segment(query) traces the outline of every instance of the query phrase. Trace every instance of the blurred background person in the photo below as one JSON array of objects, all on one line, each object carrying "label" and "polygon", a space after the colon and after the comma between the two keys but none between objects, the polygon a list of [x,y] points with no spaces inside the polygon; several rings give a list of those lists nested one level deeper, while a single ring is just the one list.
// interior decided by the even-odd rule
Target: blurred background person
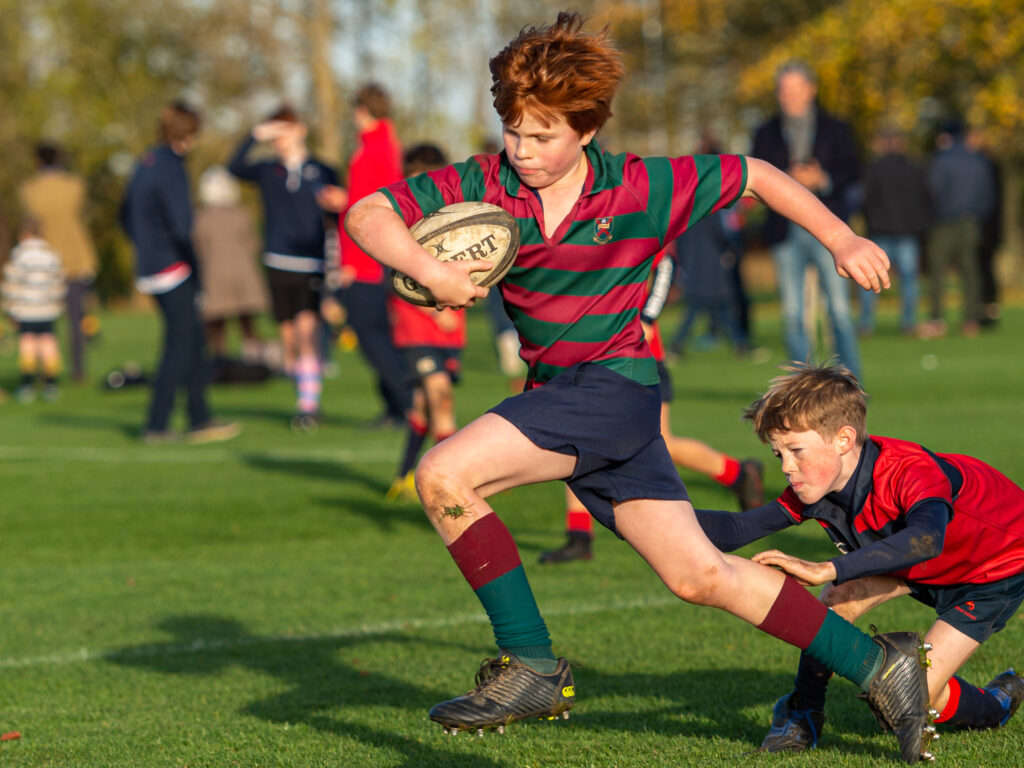
[{"label": "blurred background person", "polygon": [[[902,334],[911,335],[917,332],[921,238],[926,234],[931,218],[931,195],[925,170],[907,156],[907,142],[905,134],[888,127],[879,132],[873,140],[874,159],[865,168],[862,206],[868,236],[885,251],[898,276],[901,301],[900,327]],[[865,336],[874,332],[877,293],[859,288],[861,312],[859,322],[860,333]]]},{"label": "blurred background person", "polygon": [[[385,411],[369,425],[375,427],[401,428],[412,402],[412,385],[406,362],[394,346],[387,308],[391,288],[384,267],[361,250],[339,223],[340,259],[339,298],[345,308],[349,325],[355,332],[361,352],[374,371]],[[353,117],[357,128],[359,144],[350,161],[347,182],[347,207],[380,188],[403,178],[401,149],[391,118],[391,99],[386,90],[378,83],[367,83],[356,92],[353,102]]]},{"label": "blurred background person", "polygon": [[[413,305],[392,292],[388,300],[394,344],[405,358],[415,382],[411,407],[406,415],[406,444],[393,482],[387,494],[388,499],[418,501],[414,479],[415,470],[421,450],[429,437],[436,445],[457,431],[454,389],[460,378],[462,356],[467,340],[465,311],[451,311]],[[449,164],[444,153],[436,144],[425,143],[412,146],[403,156],[403,176],[408,177],[443,168]]]},{"label": "blurred background person", "polygon": [[[846,123],[821,109],[817,102],[818,89],[816,73],[805,61],[792,60],[782,65],[776,75],[776,93],[779,112],[756,130],[751,154],[780,168],[817,195],[832,212],[845,222],[849,216],[850,189],[858,181],[859,161],[851,129]],[[824,296],[839,361],[860,378],[861,372],[858,342],[851,314],[847,281],[836,273],[829,251],[806,231],[772,211],[768,211],[763,240],[772,250],[781,302],[784,340],[788,358],[800,362],[809,361],[813,350],[805,319],[805,278],[808,267],[814,267]]]},{"label": "blurred background person", "polygon": [[[294,430],[311,432],[319,427],[322,390],[320,307],[325,265],[325,232],[324,209],[337,212],[337,208],[327,201],[328,190],[336,188],[338,179],[334,170],[311,155],[306,145],[307,127],[291,107],[282,106],[250,132],[238,146],[228,165],[229,171],[237,177],[257,185],[261,196],[264,218],[264,263],[267,268],[273,311],[283,349],[283,362],[286,373],[294,379],[297,397],[291,425]],[[247,156],[257,143],[270,144],[275,159],[251,159]]]},{"label": "blurred background person", "polygon": [[216,165],[207,169],[200,178],[198,193],[201,206],[196,210],[193,231],[194,244],[202,275],[201,315],[205,324],[207,341],[214,357],[231,357],[227,345],[228,322],[237,322],[241,335],[241,358],[247,362],[263,362],[262,345],[256,330],[256,319],[268,309],[269,303],[263,276],[256,265],[259,243],[252,215],[241,203],[238,181],[222,166]]},{"label": "blurred background person", "polygon": [[1000,317],[1000,288],[995,262],[997,252],[1003,242],[1003,178],[999,164],[995,160],[988,143],[987,132],[982,128],[976,126],[968,129],[966,137],[967,146],[985,160],[991,171],[994,187],[994,201],[989,214],[982,218],[978,258],[982,310],[980,320],[982,326],[993,325]]},{"label": "blurred background person", "polygon": [[730,212],[722,209],[690,227],[675,240],[676,260],[679,266],[677,281],[682,284],[685,312],[668,350],[673,355],[682,354],[691,329],[701,314],[708,318],[708,337],[713,338],[716,333],[726,333],[737,354],[746,354],[751,347],[739,321],[739,305],[733,273],[737,259],[735,251],[736,234],[729,231],[728,218]]},{"label": "blurred background person", "polygon": [[154,297],[164,319],[163,345],[158,371],[153,383],[152,396],[143,441],[148,444],[159,444],[177,439],[169,424],[178,386],[186,388],[189,429],[187,436],[188,442],[201,443],[230,439],[242,431],[238,423],[223,423],[213,419],[206,397],[210,369],[205,352],[204,334],[197,307],[197,298],[200,288],[192,237],[192,209],[188,179],[184,158],[195,145],[200,127],[200,114],[182,102],[173,102],[162,109],[159,121],[159,145],[139,157],[126,191],[121,211],[122,225],[134,244],[136,253],[136,289]]},{"label": "blurred background person", "polygon": [[930,319],[922,327],[922,335],[930,338],[943,336],[947,329],[945,314],[945,283],[949,267],[953,266],[959,274],[962,299],[961,333],[972,337],[979,332],[981,316],[981,272],[979,266],[982,224],[993,211],[996,193],[995,180],[989,162],[966,146],[963,125],[959,120],[951,120],[945,124],[936,138],[936,150],[929,167],[929,182],[934,202],[934,222],[929,235],[927,252],[930,289]]},{"label": "blurred background person", "polygon": [[68,320],[71,379],[76,382],[84,381],[86,374],[85,349],[87,338],[84,328],[88,299],[97,269],[97,258],[94,244],[85,221],[85,213],[88,197],[85,179],[67,169],[62,149],[56,144],[42,141],[34,148],[38,170],[19,187],[19,196],[23,210],[40,224],[43,239],[56,251],[61,260],[67,284],[66,303]]},{"label": "blurred background person", "polygon": [[[513,392],[521,389],[516,380],[525,378],[528,368],[519,355],[520,347],[519,337],[514,325],[505,308],[500,290],[492,290],[484,301],[488,311],[494,336],[494,345],[500,370],[507,378],[512,379]],[[503,149],[495,140],[489,139],[484,142],[482,149],[484,154],[498,155]]]},{"label": "blurred background person", "polygon": [[29,403],[35,400],[37,380],[41,378],[43,399],[51,401],[59,397],[58,378],[62,365],[61,356],[54,329],[55,322],[62,313],[66,290],[64,273],[59,255],[42,237],[42,226],[38,221],[26,216],[21,225],[18,244],[13,248],[4,267],[2,289],[3,309],[18,326],[18,366],[21,378],[16,394],[18,402]]}]

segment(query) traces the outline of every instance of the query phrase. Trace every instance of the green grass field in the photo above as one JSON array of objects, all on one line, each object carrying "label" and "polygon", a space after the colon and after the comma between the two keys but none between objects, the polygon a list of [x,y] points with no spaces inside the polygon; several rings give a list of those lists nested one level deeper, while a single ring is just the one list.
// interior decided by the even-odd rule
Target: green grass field
[{"label": "green grass field", "polygon": [[[109,393],[96,384],[65,388],[58,403],[4,404],[0,447],[0,732],[20,731],[21,739],[0,742],[1,766],[318,766],[516,768],[547,766],[856,766],[897,764],[896,740],[881,733],[849,682],[833,683],[822,747],[806,756],[745,755],[761,743],[774,699],[789,690],[799,653],[723,613],[676,602],[629,547],[601,529],[593,562],[538,567],[538,553],[562,542],[563,492],[557,483],[515,490],[492,500],[515,536],[559,653],[577,661],[577,706],[570,721],[518,723],[502,735],[444,737],[425,715],[433,703],[469,689],[478,661],[493,653],[491,633],[481,609],[417,506],[383,500],[401,446],[401,434],[360,429],[378,410],[367,371],[357,353],[338,353],[342,376],[325,384],[326,426],[311,436],[288,430],[292,394],[288,383],[211,390],[217,415],[244,421],[243,436],[222,446],[141,446],[137,438],[147,397],[142,387]],[[993,463],[1019,482],[1024,478],[1024,453],[1021,449],[1024,309],[1009,309],[997,330],[977,338],[924,342],[897,337],[893,315],[882,315],[880,333],[863,343],[871,431],[922,442],[933,450],[971,453]],[[769,452],[738,417],[777,370],[772,362],[736,361],[725,347],[693,352],[675,364],[674,428],[742,456],[757,455],[768,465],[768,491],[781,492],[783,479]],[[1003,732],[945,733],[935,749],[941,766],[1020,766],[1024,760],[1024,720],[1017,718]],[[493,368],[485,314],[475,310],[458,406],[463,424],[509,393]],[[95,378],[127,359],[151,362],[158,323],[146,314],[104,315],[104,334],[91,352]],[[979,685],[1012,664],[1024,666],[1024,613],[979,651],[962,673]],[[933,619],[927,608],[905,598],[880,609],[861,625],[925,631]],[[805,526],[772,539],[771,546],[824,560],[834,551],[822,531]],[[734,508],[731,496],[704,477],[683,476],[698,506]],[[773,361],[781,355],[773,307],[760,305],[757,330]],[[16,363],[9,350],[0,360],[0,383],[14,383]]]}]

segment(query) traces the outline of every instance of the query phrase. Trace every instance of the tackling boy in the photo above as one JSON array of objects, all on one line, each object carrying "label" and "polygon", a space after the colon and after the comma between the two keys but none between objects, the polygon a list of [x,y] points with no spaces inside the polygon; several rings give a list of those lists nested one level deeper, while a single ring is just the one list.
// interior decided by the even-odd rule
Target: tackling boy
[{"label": "tackling boy", "polygon": [[905,761],[931,756],[924,672],[918,660],[919,637],[910,632],[870,637],[828,610],[793,579],[748,560],[720,553],[703,534],[661,435],[657,366],[643,335],[639,312],[653,256],[691,223],[747,195],[755,196],[811,232],[829,247],[840,274],[876,290],[889,285],[885,253],[854,233],[802,186],[765,162],[734,156],[651,158],[605,153],[593,139],[606,119],[624,68],[606,33],[584,34],[580,15],[562,12],[551,26],[526,28],[490,62],[494,105],[503,123],[504,152],[482,156],[392,185],[359,201],[347,214],[346,228],[365,252],[430,288],[440,307],[465,308],[488,293],[471,281],[469,273],[489,268],[489,262],[439,262],[412,238],[407,228],[426,213],[465,199],[498,204],[518,219],[522,243],[515,264],[499,288],[522,341],[521,355],[529,367],[526,392],[506,400],[429,451],[417,467],[416,486],[427,515],[489,615],[500,654],[482,663],[474,691],[434,706],[429,716],[449,731],[498,727],[525,717],[566,715],[576,696],[569,663],[555,656],[512,536],[487,503],[488,496],[516,486],[563,479],[597,519],[634,547],[676,595],[689,602],[719,607],[808,652],[863,688],[897,734]]},{"label": "tackling boy", "polygon": [[[753,561],[780,568],[807,586],[825,584],[819,599],[851,622],[875,606],[907,594],[935,609],[938,617],[924,638],[932,647],[927,675],[931,707],[938,713],[936,722],[964,728],[993,728],[1006,724],[1024,698],[1024,681],[1011,668],[980,688],[967,683],[955,674],[986,639],[1003,628],[1024,600],[1024,491],[999,472],[978,459],[958,454],[937,454],[915,443],[867,434],[865,396],[853,374],[843,367],[792,366],[744,413],[759,436],[779,459],[790,486],[773,503],[738,514],[698,510],[697,517],[713,544],[729,552],[773,532],[811,519],[821,523],[841,553],[826,562],[809,562],[772,549],[754,556]],[[793,691],[775,705],[772,727],[761,748],[766,751],[800,751],[815,747],[824,722],[824,702],[830,671],[803,653]]]}]

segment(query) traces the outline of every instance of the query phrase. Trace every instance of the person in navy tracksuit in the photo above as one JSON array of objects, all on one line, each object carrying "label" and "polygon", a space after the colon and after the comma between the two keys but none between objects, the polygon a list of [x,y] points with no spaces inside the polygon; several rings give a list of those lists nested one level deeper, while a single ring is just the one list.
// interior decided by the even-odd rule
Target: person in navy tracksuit
[{"label": "person in navy tracksuit", "polygon": [[191,237],[192,211],[184,157],[194,145],[200,128],[200,115],[183,103],[174,101],[163,108],[159,121],[160,144],[144,153],[138,160],[121,208],[121,224],[134,243],[136,254],[136,286],[139,291],[154,297],[163,316],[165,328],[161,357],[153,389],[143,441],[158,444],[175,438],[168,425],[178,386],[184,386],[187,392],[188,438],[190,442],[206,442],[234,437],[240,430],[239,424],[214,421],[204,393],[209,380],[209,366],[205,354],[203,331],[196,305],[200,285]]},{"label": "person in navy tracksuit", "polygon": [[[319,315],[325,263],[324,191],[329,189],[345,199],[345,192],[337,186],[338,179],[334,170],[310,155],[306,145],[307,128],[290,107],[281,107],[266,121],[256,126],[237,148],[228,165],[229,171],[237,177],[258,186],[263,204],[265,237],[264,263],[267,268],[273,310],[284,350],[285,371],[296,380],[297,400],[292,426],[299,431],[314,431],[319,423],[322,382]],[[270,159],[252,159],[247,156],[258,142],[270,143],[276,156]]]}]

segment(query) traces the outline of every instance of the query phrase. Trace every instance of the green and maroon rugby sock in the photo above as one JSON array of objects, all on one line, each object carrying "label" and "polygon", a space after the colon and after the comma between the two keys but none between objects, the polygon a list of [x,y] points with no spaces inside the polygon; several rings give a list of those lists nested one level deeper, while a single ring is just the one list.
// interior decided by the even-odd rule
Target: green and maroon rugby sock
[{"label": "green and maroon rugby sock", "polygon": [[525,574],[517,547],[507,528],[495,514],[489,513],[472,524],[447,548],[460,570],[478,597],[490,619],[498,647],[516,656],[524,663],[542,673],[552,673],[556,666],[550,638]]},{"label": "green and maroon rugby sock", "polygon": [[882,650],[869,636],[828,608],[791,577],[787,577],[780,592],[759,629],[803,650],[840,676],[844,677],[865,690],[882,663]]}]

